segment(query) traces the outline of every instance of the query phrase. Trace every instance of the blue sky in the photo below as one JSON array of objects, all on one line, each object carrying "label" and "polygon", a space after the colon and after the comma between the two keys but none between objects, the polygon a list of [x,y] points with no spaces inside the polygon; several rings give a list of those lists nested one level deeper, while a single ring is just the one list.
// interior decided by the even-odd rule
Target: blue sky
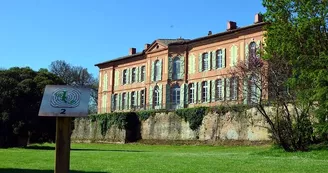
[{"label": "blue sky", "polygon": [[252,24],[256,13],[265,11],[260,0],[146,0],[0,0],[0,68],[21,67],[28,66],[36,70],[40,68],[48,68],[51,62],[57,60],[64,60],[69,63],[85,67],[97,77],[98,69],[94,64],[122,56],[127,55],[129,47],[136,47],[138,52],[142,50],[145,43],[150,43],[159,38],[187,38],[191,39],[207,35],[209,29],[214,33],[225,31],[227,20],[236,21],[238,26],[244,26]]}]

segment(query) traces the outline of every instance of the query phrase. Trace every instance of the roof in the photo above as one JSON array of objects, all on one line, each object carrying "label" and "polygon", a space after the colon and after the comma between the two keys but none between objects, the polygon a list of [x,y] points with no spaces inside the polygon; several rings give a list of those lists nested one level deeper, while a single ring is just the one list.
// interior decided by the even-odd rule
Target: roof
[{"label": "roof", "polygon": [[[154,42],[158,41],[159,42],[166,46],[173,45],[177,45],[190,43],[203,40],[206,39],[213,38],[218,36],[222,36],[228,34],[237,32],[243,30],[253,28],[260,26],[263,26],[267,24],[266,22],[260,22],[262,23],[258,23],[243,27],[241,27],[236,29],[230,30],[215,34],[190,40],[191,39],[185,39],[181,38],[175,39],[158,39],[155,41]],[[97,66],[108,63],[117,61],[134,57],[142,55],[144,55],[145,51],[144,49],[144,51],[131,55],[124,56],[107,61],[100,63],[94,65]]]}]

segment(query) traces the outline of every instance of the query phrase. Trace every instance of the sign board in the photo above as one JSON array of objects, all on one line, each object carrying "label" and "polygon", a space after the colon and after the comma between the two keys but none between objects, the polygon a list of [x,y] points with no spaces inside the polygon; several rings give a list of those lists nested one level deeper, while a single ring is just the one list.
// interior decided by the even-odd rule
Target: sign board
[{"label": "sign board", "polygon": [[88,116],[88,108],[90,97],[90,89],[86,88],[79,87],[75,87],[63,85],[47,85],[44,93],[41,105],[39,112],[39,116],[62,117],[84,117]]}]

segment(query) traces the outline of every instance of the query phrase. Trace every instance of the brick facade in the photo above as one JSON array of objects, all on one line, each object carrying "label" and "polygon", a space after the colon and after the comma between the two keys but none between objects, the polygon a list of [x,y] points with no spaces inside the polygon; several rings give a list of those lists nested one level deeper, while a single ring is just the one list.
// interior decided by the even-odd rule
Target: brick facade
[{"label": "brick facade", "polygon": [[[137,54],[134,48],[129,49],[129,55],[127,56],[96,64],[100,69],[99,74],[98,113],[117,111],[121,111],[139,109],[173,109],[198,106],[201,105],[216,105],[224,102],[241,103],[245,100],[245,96],[237,90],[234,90],[235,85],[242,86],[243,82],[239,80],[231,78],[231,70],[235,64],[242,61],[246,63],[249,52],[251,43],[256,44],[257,49],[261,49],[264,39],[264,32],[263,27],[265,24],[260,16],[256,14],[254,24],[249,26],[238,28],[234,22],[229,21],[227,27],[227,31],[215,34],[208,34],[207,36],[190,40],[184,39],[160,39],[156,40],[151,44],[146,44],[144,50]],[[144,68],[144,77],[141,76]],[[194,94],[189,94],[193,91]]]}]

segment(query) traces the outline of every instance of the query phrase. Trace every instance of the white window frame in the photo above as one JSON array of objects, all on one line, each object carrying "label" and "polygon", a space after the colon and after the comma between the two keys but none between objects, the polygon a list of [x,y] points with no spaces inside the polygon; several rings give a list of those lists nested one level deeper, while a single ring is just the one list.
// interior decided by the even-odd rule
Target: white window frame
[{"label": "white window frame", "polygon": [[132,68],[131,72],[132,70],[132,75],[131,82],[134,83],[136,82],[136,76],[137,78],[136,69],[135,67],[133,68]]},{"label": "white window frame", "polygon": [[222,101],[223,99],[223,95],[222,91],[223,87],[222,89],[223,85],[222,84],[222,79],[217,79],[215,85],[216,83],[216,100],[218,100]]},{"label": "white window frame", "polygon": [[144,82],[145,80],[145,66],[141,66],[141,82]]},{"label": "white window frame", "polygon": [[202,84],[202,102],[207,102],[208,98],[208,82],[207,81],[203,81]]},{"label": "white window frame", "polygon": [[158,107],[160,102],[159,97],[160,97],[160,93],[159,88],[158,86],[155,86],[153,93],[153,107]]},{"label": "white window frame", "polygon": [[236,77],[232,77],[231,79],[230,77],[231,85],[230,94],[231,100],[237,100],[238,96],[238,78]]},{"label": "white window frame", "polygon": [[123,80],[122,78],[123,82],[123,85],[127,84],[127,73],[128,75],[127,69],[124,69],[123,72]]},{"label": "white window frame", "polygon": [[173,78],[174,80],[181,79],[180,73],[181,71],[180,67],[181,69],[181,61],[179,57],[178,56],[174,58],[173,61]]},{"label": "white window frame", "polygon": [[254,41],[250,43],[249,46],[249,57],[252,58],[257,58],[257,45]]},{"label": "white window frame", "polygon": [[207,53],[203,53],[202,56],[202,71],[206,71],[209,70],[208,62],[209,60],[209,54]]},{"label": "white window frame", "polygon": [[140,95],[140,107],[144,107],[145,103],[145,90],[141,90]]},{"label": "white window frame", "polygon": [[179,86],[180,85],[174,85],[171,89],[172,100],[171,105],[172,103],[173,108],[178,108],[176,107],[180,105],[181,90]]},{"label": "white window frame", "polygon": [[220,49],[216,51],[216,57],[217,55],[216,62],[216,67],[218,68],[222,68],[223,66],[223,53],[222,49]]},{"label": "white window frame", "polygon": [[189,103],[191,104],[195,103],[195,99],[196,101],[195,96],[195,92],[196,94],[195,90],[196,88],[195,87],[195,83],[191,83],[188,85],[189,93]]},{"label": "white window frame", "polygon": [[113,104],[114,102],[113,107],[112,109],[115,110],[113,111],[117,110],[117,101],[118,97],[117,94],[114,94]]},{"label": "white window frame", "polygon": [[160,73],[161,75],[160,70],[161,70],[160,65],[160,61],[158,60],[156,60],[154,66],[155,66],[154,69],[154,75],[155,81],[159,81],[160,79]]},{"label": "white window frame", "polygon": [[125,104],[127,101],[127,93],[123,93],[122,96],[122,110],[123,110],[127,108],[127,105]]}]

